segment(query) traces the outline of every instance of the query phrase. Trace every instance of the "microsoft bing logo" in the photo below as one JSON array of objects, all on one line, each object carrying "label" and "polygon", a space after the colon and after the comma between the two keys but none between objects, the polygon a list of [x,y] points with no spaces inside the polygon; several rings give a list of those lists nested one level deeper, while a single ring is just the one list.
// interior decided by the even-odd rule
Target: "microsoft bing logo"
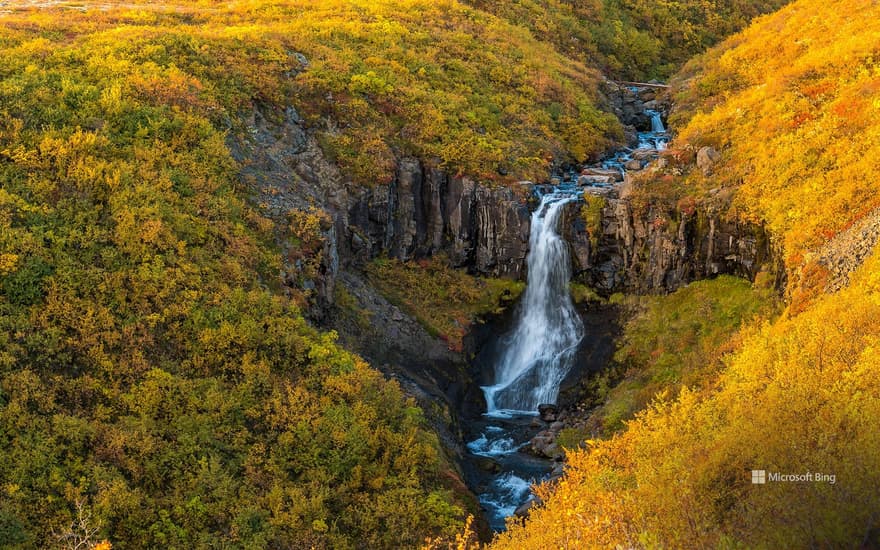
[{"label": "microsoft bing logo", "polygon": [[752,478],[752,484],[766,484],[766,470],[751,470]]}]

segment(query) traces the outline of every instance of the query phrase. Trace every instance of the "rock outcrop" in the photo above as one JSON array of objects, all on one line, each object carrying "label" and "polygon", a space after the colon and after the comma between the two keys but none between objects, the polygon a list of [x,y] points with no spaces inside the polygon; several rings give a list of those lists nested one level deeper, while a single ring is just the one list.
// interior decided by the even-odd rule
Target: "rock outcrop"
[{"label": "rock outcrop", "polygon": [[603,293],[622,291],[640,293],[670,292],[689,282],[721,274],[733,274],[752,279],[771,258],[770,242],[763,229],[755,225],[726,220],[719,214],[695,208],[675,209],[649,208],[639,211],[626,199],[607,198],[602,214],[600,233],[595,239],[588,238],[584,220],[580,216],[580,206],[574,205],[566,211],[564,233],[572,249],[575,277]]},{"label": "rock outcrop", "polygon": [[647,111],[657,111],[664,119],[669,115],[670,105],[667,98],[652,88],[648,87],[635,88],[610,81],[604,81],[602,88],[603,95],[609,99],[611,109],[624,126],[627,141],[630,145],[634,145],[638,142],[637,130],[651,130],[651,117]]},{"label": "rock outcrop", "polygon": [[454,176],[439,168],[438,164],[411,158],[399,159],[394,180],[390,184],[368,187],[351,184],[323,154],[315,137],[304,128],[302,120],[293,108],[278,113],[255,108],[247,121],[246,131],[238,135],[231,134],[227,141],[235,159],[242,164],[242,179],[254,192],[254,201],[262,206],[265,214],[277,222],[279,244],[285,248],[288,212],[295,209],[306,210],[313,207],[324,211],[333,222],[324,235],[328,247],[323,255],[322,280],[311,282],[325,302],[331,302],[334,280],[341,269],[357,267],[382,254],[405,260],[421,258],[442,252],[447,254],[454,264],[485,275],[518,278],[523,276],[528,244],[530,216],[527,204],[528,190],[481,185],[465,177]]},{"label": "rock outcrop", "polygon": [[712,147],[704,146],[698,150],[696,157],[696,163],[698,168],[702,171],[705,176],[711,175],[714,167],[721,159],[721,154]]},{"label": "rock outcrop", "polygon": [[478,184],[467,178],[450,176],[439,168],[425,165],[418,160],[409,158],[399,162],[396,178],[390,185],[354,191],[352,204],[347,213],[338,213],[350,250],[349,258],[362,262],[383,253],[402,260],[416,259],[441,252],[446,253],[455,266],[468,268],[485,275],[521,278],[527,252],[530,217],[525,198],[507,187],[490,187]]},{"label": "rock outcrop", "polygon": [[840,233],[817,252],[812,255],[819,258],[819,263],[827,269],[829,273],[828,280],[824,290],[829,293],[834,292],[848,285],[851,274],[858,269],[880,241],[880,209],[875,209],[863,218],[854,223],[850,228]]}]

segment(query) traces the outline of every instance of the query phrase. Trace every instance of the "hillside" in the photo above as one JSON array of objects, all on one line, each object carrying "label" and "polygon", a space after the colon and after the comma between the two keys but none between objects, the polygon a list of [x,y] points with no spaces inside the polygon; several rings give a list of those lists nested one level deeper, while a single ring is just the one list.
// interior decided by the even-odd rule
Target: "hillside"
[{"label": "hillside", "polygon": [[[249,203],[225,140],[252,102],[284,104],[291,98],[290,58],[283,39],[260,26],[257,6],[238,12],[188,10],[29,11],[0,15],[0,441],[0,547],[47,548],[81,540],[91,529],[117,547],[388,547],[418,544],[426,535],[454,532],[464,519],[464,503],[451,468],[421,412],[400,388],[308,324],[299,310],[305,296],[284,286],[272,222]],[[293,216],[298,234],[309,237],[320,223],[318,216]]]},{"label": "hillside", "polygon": [[[272,0],[102,3],[9,1],[0,5],[0,548],[265,548],[412,548],[430,539],[454,541],[480,507],[458,459],[466,442],[454,407],[481,408],[477,375],[470,379],[478,341],[512,319],[507,308],[523,290],[535,186],[559,169],[598,160],[625,139],[603,79],[665,77],[689,58],[784,1],[645,1]],[[692,284],[669,296],[617,297],[628,314],[613,371],[598,380],[607,401],[565,439],[592,451],[571,451],[568,474],[527,523],[496,539],[498,547],[623,546],[835,546],[867,538],[876,528],[880,413],[875,350],[880,334],[880,259],[874,254],[877,193],[870,176],[878,144],[877,7],[853,0],[827,5],[800,0],[691,62],[674,81],[678,138],[657,167],[631,180],[632,225],[653,201],[699,210],[767,227],[789,282],[788,308],[779,316],[772,274],[763,271],[756,283],[726,276]],[[775,485],[756,493],[745,474],[754,468],[836,473],[836,485]],[[598,247],[605,199],[595,203],[582,245]],[[693,166],[694,153],[707,145],[721,152],[710,174]],[[577,289],[584,309],[605,299],[566,280],[561,292]],[[583,442],[596,429],[612,439]],[[662,218],[650,230],[675,232]],[[575,214],[565,223],[585,229]]]},{"label": "hillside", "polygon": [[[879,507],[875,492],[880,453],[880,399],[876,348],[880,337],[880,262],[873,223],[878,194],[871,167],[877,155],[877,52],[880,8],[868,1],[821,2],[801,0],[760,21],[693,62],[676,77],[678,136],[667,157],[667,168],[637,182],[636,199],[654,201],[689,196],[699,204],[728,209],[729,215],[766,224],[789,278],[789,306],[778,320],[745,324],[733,341],[704,352],[707,364],[720,355],[720,367],[698,383],[659,397],[612,439],[585,441],[588,450],[570,451],[568,475],[553,488],[542,489],[547,506],[533,510],[524,527],[514,522],[493,548],[617,547],[740,548],[876,547]],[[706,145],[717,149],[721,157],[705,171],[684,160]],[[752,470],[806,476],[800,481],[752,484]],[[822,263],[835,256],[848,265],[846,281],[826,287],[831,268]],[[635,324],[627,329],[633,336],[652,334]],[[641,361],[649,366],[662,355]],[[681,357],[693,365],[693,355]]]},{"label": "hillside", "polygon": [[786,4],[787,0],[758,1],[754,0],[724,0],[646,1],[622,2],[611,0],[574,1],[570,0],[525,0],[514,2],[497,2],[489,0],[467,0],[471,4],[517,24],[526,26],[534,35],[554,44],[558,50],[589,65],[598,67],[609,77],[626,80],[666,79],[674,73],[690,58],[744,27],[756,16],[771,12]]}]

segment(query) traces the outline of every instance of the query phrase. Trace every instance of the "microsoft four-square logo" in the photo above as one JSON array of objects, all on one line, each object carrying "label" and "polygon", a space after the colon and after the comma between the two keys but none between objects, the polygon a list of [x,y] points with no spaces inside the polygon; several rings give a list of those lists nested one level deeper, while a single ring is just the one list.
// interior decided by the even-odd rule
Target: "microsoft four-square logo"
[{"label": "microsoft four-square logo", "polygon": [[766,484],[766,470],[752,470],[752,484]]}]

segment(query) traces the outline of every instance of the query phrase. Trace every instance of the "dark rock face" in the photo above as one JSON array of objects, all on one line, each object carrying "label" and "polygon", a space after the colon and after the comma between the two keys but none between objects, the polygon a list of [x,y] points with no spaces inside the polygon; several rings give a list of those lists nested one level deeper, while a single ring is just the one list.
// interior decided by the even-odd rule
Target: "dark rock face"
[{"label": "dark rock face", "polygon": [[[352,185],[324,155],[315,138],[305,127],[298,113],[292,107],[282,111],[266,111],[256,107],[247,121],[246,131],[239,135],[231,134],[227,141],[234,158],[242,164],[242,180],[254,191],[254,202],[262,205],[264,214],[276,221],[279,244],[285,249],[287,240],[283,230],[288,212],[316,207],[327,213],[333,223],[323,236],[327,244],[323,255],[322,280],[313,283],[321,306],[332,304],[334,281],[342,269],[359,267],[381,254],[404,260],[416,259],[442,252],[447,254],[455,265],[489,276],[523,278],[528,244],[530,216],[526,201],[510,188],[484,186],[464,177],[452,176],[434,164],[411,158],[399,159],[395,178],[390,184],[371,187]],[[291,272],[296,266],[285,266]]]},{"label": "dark rock face", "polygon": [[[314,283],[318,296],[326,304],[332,303],[334,282],[341,270],[358,267],[381,254],[404,260],[416,259],[443,252],[456,266],[494,277],[524,278],[530,226],[530,213],[523,193],[508,187],[488,187],[461,176],[452,176],[434,164],[407,157],[398,161],[396,176],[390,184],[367,187],[352,185],[324,156],[315,138],[304,129],[302,120],[292,107],[282,112],[265,113],[255,108],[244,137],[230,136],[228,143],[236,159],[243,163],[242,176],[250,185],[268,215],[285,227],[287,211],[315,206],[325,211],[333,221],[324,235],[327,244],[323,253],[322,280]],[[609,198],[604,210],[600,235],[591,241],[577,204],[570,205],[563,220],[563,234],[571,246],[576,277],[602,292],[669,292],[691,281],[724,273],[753,278],[762,264],[770,260],[768,239],[759,227],[726,221],[711,212],[682,212],[653,208],[637,213],[626,199]],[[608,93],[617,110],[642,112],[648,93],[637,93],[610,83],[615,88]],[[644,123],[624,116],[624,122]],[[284,246],[284,234],[278,238]]]},{"label": "dark rock face", "polygon": [[[527,205],[509,187],[495,188],[477,184],[467,178],[451,177],[439,168],[426,166],[416,159],[407,158],[399,161],[396,179],[388,186],[380,186],[358,195],[348,215],[347,229],[358,239],[359,250],[352,246],[353,258],[363,261],[382,253],[403,260],[415,259],[445,252],[457,267],[468,267],[484,275],[518,278],[522,276],[527,252],[530,218]],[[368,237],[368,247],[365,251],[363,235]]]},{"label": "dark rock face", "polygon": [[727,221],[717,214],[698,210],[686,211],[653,207],[638,213],[627,200],[610,198],[603,212],[601,232],[595,250],[588,238],[577,207],[573,206],[567,211],[563,231],[572,248],[575,276],[601,292],[610,293],[621,291],[641,293],[671,292],[689,282],[721,274],[731,274],[753,279],[761,267],[772,260],[769,240],[763,229],[754,225]]}]

